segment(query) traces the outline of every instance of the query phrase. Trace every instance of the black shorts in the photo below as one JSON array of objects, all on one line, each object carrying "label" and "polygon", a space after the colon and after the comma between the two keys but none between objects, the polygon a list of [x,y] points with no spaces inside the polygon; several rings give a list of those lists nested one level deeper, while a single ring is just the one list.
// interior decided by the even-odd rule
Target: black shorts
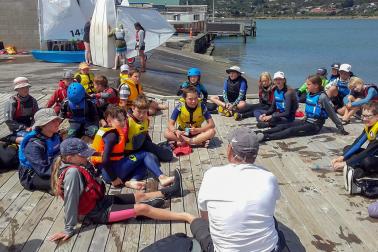
[{"label": "black shorts", "polygon": [[[224,97],[222,96],[218,96],[219,100],[223,102],[225,102],[224,99]],[[241,101],[245,101],[246,100],[246,96],[244,96],[241,100]],[[235,100],[230,100],[229,98],[229,102],[231,103],[235,102],[236,98]]]},{"label": "black shorts", "polygon": [[143,51],[145,50],[145,45],[144,45],[140,47],[136,45],[135,48],[136,50]]},{"label": "black shorts", "polygon": [[109,213],[113,211],[117,211],[129,209],[133,209],[135,204],[135,198],[134,194],[129,194],[107,195],[106,194],[102,200],[97,202],[96,206],[91,212],[86,215],[86,218],[92,223],[100,224],[104,224],[108,223]]}]

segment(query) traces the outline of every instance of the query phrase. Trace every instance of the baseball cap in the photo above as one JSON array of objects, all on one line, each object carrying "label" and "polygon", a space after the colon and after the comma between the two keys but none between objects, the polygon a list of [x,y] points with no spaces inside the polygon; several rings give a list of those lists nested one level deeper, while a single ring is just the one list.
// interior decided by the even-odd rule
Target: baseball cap
[{"label": "baseball cap", "polygon": [[73,79],[74,78],[74,74],[73,71],[69,70],[67,71],[65,71],[63,75],[63,79]]},{"label": "baseball cap", "polygon": [[259,148],[259,142],[262,140],[263,136],[262,134],[255,135],[257,134],[249,128],[245,127],[239,127],[241,128],[237,128],[229,133],[227,138],[231,146],[234,153],[241,157],[256,156],[258,152]]},{"label": "baseball cap", "polygon": [[340,63],[333,63],[331,66],[331,68],[336,69],[338,70],[340,66]]},{"label": "baseball cap", "polygon": [[284,79],[285,77],[285,76],[284,72],[280,71],[279,71],[275,73],[274,74],[273,80],[274,79],[279,79],[277,78],[281,79]]},{"label": "baseball cap", "polygon": [[339,67],[339,71],[341,71],[350,72],[352,67],[350,66],[352,65],[346,64],[341,64],[340,69]]},{"label": "baseball cap", "polygon": [[235,71],[241,74],[244,74],[244,72],[242,72],[240,67],[238,66],[233,66],[229,67],[226,71],[228,73],[233,72],[231,71]]},{"label": "baseball cap", "polygon": [[122,72],[125,71],[129,71],[130,70],[128,65],[127,64],[123,64],[120,68],[121,73]]},{"label": "baseball cap", "polygon": [[15,86],[14,85],[14,90],[16,90],[23,87],[29,87],[31,86],[28,79],[25,77],[18,77],[14,79],[13,82]]},{"label": "baseball cap", "polygon": [[88,157],[92,156],[95,152],[95,150],[91,148],[82,140],[78,138],[66,138],[60,145],[60,151],[61,155],[76,155],[76,154],[83,157]]},{"label": "baseball cap", "polygon": [[33,127],[39,127],[43,126],[56,119],[64,120],[61,117],[57,116],[53,108],[43,108],[39,110],[34,114],[34,122]]}]

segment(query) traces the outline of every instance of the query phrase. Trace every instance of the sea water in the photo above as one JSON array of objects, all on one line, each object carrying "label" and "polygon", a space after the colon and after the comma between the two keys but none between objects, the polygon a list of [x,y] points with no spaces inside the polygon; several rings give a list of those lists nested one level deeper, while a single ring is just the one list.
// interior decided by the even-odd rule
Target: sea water
[{"label": "sea water", "polygon": [[213,55],[227,58],[237,63],[250,76],[256,79],[262,71],[267,71],[272,74],[277,71],[283,71],[286,75],[288,84],[294,87],[300,86],[308,75],[316,73],[316,69],[325,66],[330,74],[330,65],[335,62],[351,64],[353,73],[364,79],[368,83],[378,83],[378,20],[321,20],[310,19],[306,20],[257,20],[257,38],[249,37],[245,45],[241,37],[224,37],[215,39],[215,49]]}]

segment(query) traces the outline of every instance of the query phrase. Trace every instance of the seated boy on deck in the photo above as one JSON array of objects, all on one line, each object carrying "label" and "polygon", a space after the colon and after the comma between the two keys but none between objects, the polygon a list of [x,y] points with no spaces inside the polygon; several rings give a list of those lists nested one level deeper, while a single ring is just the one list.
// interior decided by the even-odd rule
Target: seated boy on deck
[{"label": "seated boy on deck", "polygon": [[[183,144],[196,145],[204,144],[206,147],[215,134],[215,125],[213,120],[205,105],[200,102],[197,91],[194,87],[189,87],[183,91],[183,96],[185,100],[185,103],[179,103],[174,110],[168,123],[168,127],[165,132],[165,138],[169,141],[173,141],[179,145]],[[205,126],[201,126],[204,121],[208,122]],[[178,128],[174,127],[177,121]]]},{"label": "seated boy on deck", "polygon": [[168,162],[172,160],[173,156],[172,152],[169,148],[165,148],[152,142],[151,138],[148,131],[149,127],[148,111],[150,106],[150,102],[145,95],[139,95],[133,102],[130,110],[128,110],[127,119],[127,124],[128,138],[125,146],[125,150],[126,154],[134,153],[142,150],[154,154],[160,161],[164,162]]},{"label": "seated boy on deck", "polygon": [[[363,107],[362,116],[364,125],[364,129],[360,136],[355,140],[353,144],[345,147],[343,155],[336,158],[331,161],[331,165],[335,171],[343,169],[345,186],[346,190],[351,194],[361,193],[365,194],[365,190],[359,180],[360,178],[374,174],[374,175],[378,174],[378,143],[377,139],[378,129],[378,102],[371,101]],[[368,141],[368,144],[366,148],[361,147]],[[376,183],[374,187],[378,187],[378,183]]]},{"label": "seated boy on deck", "polygon": [[86,94],[84,88],[81,84],[77,82],[72,82],[68,88],[67,93],[67,98],[64,102],[61,109],[60,113],[60,117],[64,118],[68,118],[70,125],[68,131],[68,137],[70,138],[75,137],[79,138],[83,136],[87,136],[89,138],[93,138],[95,135],[98,129],[99,118],[97,109],[95,105]]},{"label": "seated boy on deck", "polygon": [[12,133],[3,140],[13,143],[20,143],[25,135],[32,130],[33,117],[38,109],[38,105],[36,99],[29,94],[29,90],[31,86],[28,79],[25,77],[18,77],[14,79],[14,89],[17,93],[9,98],[6,102],[4,108],[4,113],[5,123],[9,129]]}]

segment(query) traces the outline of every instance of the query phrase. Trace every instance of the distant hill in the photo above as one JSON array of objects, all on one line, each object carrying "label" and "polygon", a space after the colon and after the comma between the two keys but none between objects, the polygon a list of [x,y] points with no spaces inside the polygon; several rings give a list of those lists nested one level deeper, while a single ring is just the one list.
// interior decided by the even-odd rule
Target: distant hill
[{"label": "distant hill", "polygon": [[[363,16],[378,16],[378,0],[334,0],[330,1],[322,0],[306,0],[302,1],[296,0],[215,0],[215,4],[216,16],[220,17],[237,16],[235,17],[252,16],[336,16],[340,15]],[[195,4],[208,5],[209,14],[212,12],[212,0],[180,0],[180,4]]]}]

